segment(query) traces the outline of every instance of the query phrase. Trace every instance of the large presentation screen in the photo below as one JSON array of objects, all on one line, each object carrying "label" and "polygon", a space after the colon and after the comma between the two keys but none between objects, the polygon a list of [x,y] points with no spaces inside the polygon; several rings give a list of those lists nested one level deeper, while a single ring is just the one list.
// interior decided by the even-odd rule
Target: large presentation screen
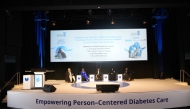
[{"label": "large presentation screen", "polygon": [[94,29],[92,30],[51,30],[50,33],[50,61],[53,62],[80,62],[107,61],[136,61],[147,60],[147,33],[146,29]]}]

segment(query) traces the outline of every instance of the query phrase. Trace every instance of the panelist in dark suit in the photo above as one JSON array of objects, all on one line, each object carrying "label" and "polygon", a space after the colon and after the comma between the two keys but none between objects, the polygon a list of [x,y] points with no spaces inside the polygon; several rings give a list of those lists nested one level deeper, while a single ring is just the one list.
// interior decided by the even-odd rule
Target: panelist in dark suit
[{"label": "panelist in dark suit", "polygon": [[82,70],[80,73],[82,77],[83,82],[84,81],[88,81],[89,79],[87,74],[85,70],[84,69],[83,67]]},{"label": "panelist in dark suit", "polygon": [[112,68],[109,74],[109,80],[114,81],[116,80],[116,70],[115,72],[114,68]]},{"label": "panelist in dark suit", "polygon": [[75,82],[75,77],[72,71],[71,72],[71,68],[68,68],[68,70],[66,73],[68,78],[69,77],[70,82]]},{"label": "panelist in dark suit", "polygon": [[125,72],[123,74],[123,79],[129,81],[131,80],[131,71],[129,71],[129,68],[125,68]]},{"label": "panelist in dark suit", "polygon": [[98,68],[95,74],[96,78],[96,80],[102,80],[102,73],[100,69],[101,68]]}]

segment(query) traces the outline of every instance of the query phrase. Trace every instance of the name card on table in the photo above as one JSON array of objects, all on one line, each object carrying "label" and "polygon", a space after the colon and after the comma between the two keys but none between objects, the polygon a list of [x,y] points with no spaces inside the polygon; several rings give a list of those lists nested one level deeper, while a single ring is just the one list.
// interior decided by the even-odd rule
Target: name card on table
[{"label": "name card on table", "polygon": [[94,82],[94,78],[95,80],[94,76],[95,75],[90,75],[90,82]]},{"label": "name card on table", "polygon": [[122,74],[118,74],[118,82],[122,82],[123,81],[123,77]]},{"label": "name card on table", "polygon": [[108,81],[108,74],[103,74],[103,81]]},{"label": "name card on table", "polygon": [[77,75],[77,79],[76,77],[77,81],[75,82],[79,83],[83,80],[82,79],[81,75]]}]

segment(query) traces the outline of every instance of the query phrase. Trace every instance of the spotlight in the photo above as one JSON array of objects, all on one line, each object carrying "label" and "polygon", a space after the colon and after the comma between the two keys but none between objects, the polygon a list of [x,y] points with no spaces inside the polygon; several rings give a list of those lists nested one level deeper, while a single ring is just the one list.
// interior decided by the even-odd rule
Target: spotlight
[{"label": "spotlight", "polygon": [[89,19],[88,21],[87,19],[86,24],[89,25],[90,23]]},{"label": "spotlight", "polygon": [[48,14],[49,12],[50,11],[46,10],[45,9],[44,14]]},{"label": "spotlight", "polygon": [[56,22],[54,21],[52,21],[52,26],[56,26]]},{"label": "spotlight", "polygon": [[188,16],[190,16],[190,12],[189,11]]},{"label": "spotlight", "polygon": [[90,8],[88,11],[89,15],[92,15],[92,10]]},{"label": "spotlight", "polygon": [[148,22],[149,21],[145,20],[144,19],[143,24],[147,24]]},{"label": "spotlight", "polygon": [[115,24],[114,20],[112,18],[111,23],[112,25]]},{"label": "spotlight", "polygon": [[89,25],[91,23],[89,19],[89,16],[86,21],[86,24]]},{"label": "spotlight", "polygon": [[111,15],[112,14],[112,10],[110,9],[107,11],[108,15]]}]

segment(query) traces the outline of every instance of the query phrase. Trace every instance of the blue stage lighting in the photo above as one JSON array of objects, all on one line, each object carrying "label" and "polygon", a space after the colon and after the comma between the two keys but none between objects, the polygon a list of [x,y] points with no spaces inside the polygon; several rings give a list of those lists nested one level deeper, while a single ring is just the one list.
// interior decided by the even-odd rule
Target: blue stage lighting
[{"label": "blue stage lighting", "polygon": [[162,73],[164,69],[163,56],[163,41],[162,37],[163,39],[163,33],[162,35],[163,31],[163,24],[165,19],[169,17],[167,16],[165,16],[165,9],[163,8],[159,9],[158,9],[156,13],[156,16],[152,16],[152,18],[155,18],[156,22],[156,24],[152,26],[153,29],[155,34],[155,38],[157,46],[158,53],[159,69]]},{"label": "blue stage lighting", "polygon": [[[38,62],[40,66],[37,67],[43,68],[44,66],[45,50],[45,41],[44,41],[46,36],[47,30],[47,23],[49,20],[47,17],[47,13],[43,13],[42,11],[37,11],[37,13],[34,19],[35,23],[35,27],[36,39],[36,43],[38,47],[38,61],[40,62]],[[41,24],[43,23],[44,25]],[[43,19],[42,17],[43,15]]]}]

